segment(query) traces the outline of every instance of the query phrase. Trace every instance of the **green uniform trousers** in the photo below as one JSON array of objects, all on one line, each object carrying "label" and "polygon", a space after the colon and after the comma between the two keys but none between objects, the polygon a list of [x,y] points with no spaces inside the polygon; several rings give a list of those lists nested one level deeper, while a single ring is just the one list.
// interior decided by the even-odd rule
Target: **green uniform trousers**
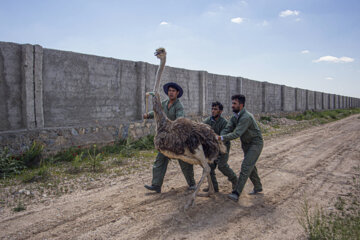
[{"label": "green uniform trousers", "polygon": [[232,188],[236,188],[235,187],[237,183],[237,177],[236,175],[227,163],[229,158],[229,154],[227,153],[225,154],[219,154],[218,158],[213,162],[215,163],[209,164],[209,165],[211,169],[210,175],[215,190],[219,190],[218,183],[216,177],[215,170],[217,166],[221,173],[222,172],[226,177],[227,175],[228,179],[232,184]]},{"label": "green uniform trousers", "polygon": [[[153,172],[152,185],[161,187],[164,179],[168,164],[170,159],[161,153],[159,152],[153,165]],[[190,164],[180,160],[178,160],[182,171],[189,186],[193,186],[197,184],[196,183],[194,177],[193,165]]]},{"label": "green uniform trousers", "polygon": [[234,191],[235,191],[240,195],[243,190],[243,189],[248,178],[252,181],[255,190],[262,190],[262,185],[260,179],[258,175],[256,166],[255,165],[261,153],[263,147],[263,143],[258,143],[260,144],[253,145],[243,146],[244,154],[244,159],[241,166],[241,170],[237,183],[236,187]]}]

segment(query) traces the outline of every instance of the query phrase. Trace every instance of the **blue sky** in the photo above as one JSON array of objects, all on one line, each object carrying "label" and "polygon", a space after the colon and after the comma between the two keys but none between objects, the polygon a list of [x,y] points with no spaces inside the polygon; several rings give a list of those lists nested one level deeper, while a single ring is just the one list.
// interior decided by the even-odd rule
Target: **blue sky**
[{"label": "blue sky", "polygon": [[144,0],[120,1],[110,0],[36,1],[0,0],[0,41],[22,43],[39,44],[46,48],[59,49],[135,61],[142,61],[158,64],[157,59],[152,55],[156,47],[163,46],[168,50],[167,64],[171,66],[196,70],[204,70],[211,73],[238,76],[260,81],[266,81],[279,84],[360,98],[360,0],[247,0],[231,1],[179,0],[155,1]]}]

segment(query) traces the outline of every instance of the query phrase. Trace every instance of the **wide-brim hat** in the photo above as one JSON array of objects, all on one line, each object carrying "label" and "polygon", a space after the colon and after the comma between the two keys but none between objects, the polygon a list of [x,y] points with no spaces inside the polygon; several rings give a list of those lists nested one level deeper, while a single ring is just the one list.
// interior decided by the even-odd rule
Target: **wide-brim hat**
[{"label": "wide-brim hat", "polygon": [[179,98],[183,95],[183,90],[178,84],[173,82],[168,82],[170,83],[166,83],[163,87],[163,89],[167,96],[168,94],[168,88],[171,87],[172,87],[178,90],[179,92],[178,96],[176,97]]}]

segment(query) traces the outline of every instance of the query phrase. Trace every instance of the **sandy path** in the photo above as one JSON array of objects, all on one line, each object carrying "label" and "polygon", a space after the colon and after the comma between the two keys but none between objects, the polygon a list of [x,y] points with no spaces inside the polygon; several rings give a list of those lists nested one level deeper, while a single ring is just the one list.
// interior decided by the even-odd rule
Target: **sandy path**
[{"label": "sandy path", "polygon": [[[226,196],[230,191],[230,184],[222,174],[217,172],[221,192],[210,198],[197,198],[195,207],[185,212],[181,209],[190,193],[186,190],[185,181],[176,162],[172,162],[169,166],[162,194],[148,193],[142,185],[151,181],[151,169],[118,181],[116,185],[66,195],[55,199],[47,206],[40,204],[28,206],[27,211],[4,216],[0,220],[0,238],[5,239],[304,239],[304,234],[297,220],[298,210],[305,197],[312,203],[326,206],[340,194],[348,194],[350,183],[355,173],[354,167],[360,166],[360,122],[359,115],[354,115],[342,120],[306,130],[291,135],[276,138],[267,141],[257,165],[264,189],[264,194],[253,196],[245,194],[253,188],[249,180],[238,204],[228,200]],[[237,172],[241,169],[242,151],[233,149],[229,164]],[[201,169],[196,166],[196,179],[200,179]]]}]

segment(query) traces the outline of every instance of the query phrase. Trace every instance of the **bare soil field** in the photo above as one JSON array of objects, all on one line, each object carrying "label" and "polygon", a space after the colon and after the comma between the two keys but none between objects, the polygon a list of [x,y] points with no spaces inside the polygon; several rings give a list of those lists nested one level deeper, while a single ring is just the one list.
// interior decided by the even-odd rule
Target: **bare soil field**
[{"label": "bare soil field", "polygon": [[[304,232],[298,221],[299,211],[306,198],[313,205],[329,208],[338,196],[349,194],[353,177],[359,177],[356,169],[360,164],[360,115],[353,115],[345,119],[319,126],[312,127],[295,133],[266,139],[264,148],[257,166],[263,184],[264,192],[254,196],[246,194],[253,188],[249,180],[237,204],[226,198],[231,189],[231,183],[217,170],[220,192],[209,198],[197,197],[195,206],[184,212],[183,207],[191,192],[187,190],[186,183],[177,161],[172,161],[168,168],[161,194],[150,193],[142,185],[150,183],[152,174],[151,167],[143,171],[113,179],[114,184],[109,184],[94,189],[82,190],[52,198],[45,203],[38,202],[28,205],[26,211],[15,213],[6,209],[0,212],[0,239],[7,239],[306,239]],[[243,155],[239,143],[233,143],[229,163],[236,173],[239,173]],[[199,181],[202,169],[195,165],[195,178]]]}]

